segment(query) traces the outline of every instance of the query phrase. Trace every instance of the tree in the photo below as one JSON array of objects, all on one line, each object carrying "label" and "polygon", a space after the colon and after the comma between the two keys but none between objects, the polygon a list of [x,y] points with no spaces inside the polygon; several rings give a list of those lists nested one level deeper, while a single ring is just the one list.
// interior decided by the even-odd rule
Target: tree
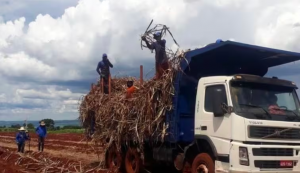
[{"label": "tree", "polygon": [[27,125],[28,129],[34,129],[35,128],[33,124],[31,123],[30,123]]},{"label": "tree", "polygon": [[22,126],[19,124],[15,124],[10,126],[12,127],[10,128],[20,128]]},{"label": "tree", "polygon": [[55,123],[53,119],[45,119],[41,120],[44,121],[46,127],[50,129],[54,129],[54,127]]},{"label": "tree", "polygon": [[[32,123],[28,123],[30,124],[27,124],[27,128],[30,129],[34,129],[34,125]],[[26,128],[26,124],[24,122],[23,127]]]},{"label": "tree", "polygon": [[62,129],[81,129],[82,127],[81,126],[73,125],[65,125],[67,126],[63,126]]}]

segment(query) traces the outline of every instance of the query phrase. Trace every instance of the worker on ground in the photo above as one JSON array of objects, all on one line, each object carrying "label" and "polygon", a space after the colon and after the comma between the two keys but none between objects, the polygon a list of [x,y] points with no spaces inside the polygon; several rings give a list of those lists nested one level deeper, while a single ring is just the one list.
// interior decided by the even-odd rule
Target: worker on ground
[{"label": "worker on ground", "polygon": [[99,62],[96,70],[100,76],[101,81],[103,81],[104,91],[105,94],[108,94],[108,82],[110,74],[110,68],[113,68],[113,66],[109,60],[107,56],[108,55],[104,53],[102,57],[102,61]]},{"label": "worker on ground", "polygon": [[44,144],[45,138],[47,134],[47,132],[44,121],[40,121],[40,127],[39,125],[36,129],[36,132],[38,136],[38,150],[42,152],[44,148]]},{"label": "worker on ground", "polygon": [[28,130],[25,131],[25,132],[29,142],[29,152],[30,150],[30,140],[31,140]]},{"label": "worker on ground", "polygon": [[133,93],[136,89],[137,88],[133,85],[134,83],[134,81],[132,80],[128,81],[127,82],[127,86],[126,95],[126,99],[127,99],[131,98]]},{"label": "worker on ground", "polygon": [[166,42],[166,40],[161,38],[162,37],[161,32],[156,32],[153,36],[153,37],[156,41],[150,44],[144,35],[141,40],[145,41],[146,44],[149,49],[154,50],[155,50],[155,58],[156,74],[155,79],[160,79],[165,71],[169,69],[169,65],[167,57],[165,48]]},{"label": "worker on ground", "polygon": [[18,129],[19,131],[16,136],[16,141],[18,148],[18,152],[24,153],[25,143],[26,140],[28,140],[27,136],[25,132],[25,128],[24,127],[20,127],[22,128]]}]

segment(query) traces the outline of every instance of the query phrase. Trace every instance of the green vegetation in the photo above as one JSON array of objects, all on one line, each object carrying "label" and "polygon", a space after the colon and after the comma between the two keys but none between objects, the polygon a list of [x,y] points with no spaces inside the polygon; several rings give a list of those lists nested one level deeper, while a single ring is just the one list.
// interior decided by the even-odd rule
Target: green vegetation
[{"label": "green vegetation", "polygon": [[43,119],[42,122],[43,120],[48,130],[49,129],[50,130],[55,129],[55,123],[53,119]]},{"label": "green vegetation", "polygon": [[[68,129],[62,128],[58,130],[54,129],[46,131],[50,134],[68,133],[83,133],[84,131],[85,130],[81,128],[77,129]],[[18,128],[14,128],[0,127],[0,132],[17,132],[18,130]],[[29,129],[29,132],[34,132],[35,130],[33,129]]]},{"label": "green vegetation", "polygon": [[83,133],[84,131],[84,129],[60,129],[62,130],[58,130],[48,131],[49,134],[54,134],[69,133]]},{"label": "green vegetation", "polygon": [[[70,133],[83,133],[84,131],[84,130],[81,126],[71,125],[67,125],[62,127],[56,126],[55,128],[55,124],[54,120],[50,119],[46,119],[42,120],[44,121],[46,125],[47,131],[49,134]],[[15,124],[13,125],[10,126],[12,127],[0,126],[0,132],[17,132],[18,130],[21,126],[20,124]],[[28,125],[27,123],[28,131],[31,132],[35,132],[35,128],[33,124],[29,123]],[[27,125],[25,124],[21,124],[25,127]]]}]

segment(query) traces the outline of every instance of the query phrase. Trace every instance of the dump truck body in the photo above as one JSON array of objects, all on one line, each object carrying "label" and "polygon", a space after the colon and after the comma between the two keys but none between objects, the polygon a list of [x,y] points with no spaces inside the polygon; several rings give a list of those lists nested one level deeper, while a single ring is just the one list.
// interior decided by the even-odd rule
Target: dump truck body
[{"label": "dump truck body", "polygon": [[[228,41],[217,44],[212,44],[206,47],[187,52],[184,59],[181,63],[181,68],[185,73],[178,73],[175,80],[174,85],[176,91],[173,101],[173,111],[166,114],[166,122],[169,126],[167,139],[157,147],[153,147],[152,155],[154,160],[173,163],[178,170],[183,170],[185,165],[190,164],[193,173],[203,163],[212,172],[267,172],[271,171],[284,172],[300,172],[299,160],[300,141],[299,100],[296,92],[297,86],[292,82],[275,78],[268,78],[264,77],[270,67],[276,66],[299,60],[300,54],[296,53]],[[255,105],[251,95],[252,93],[256,94],[257,103],[265,98],[263,92],[267,96],[273,94],[278,97],[278,105],[283,113],[279,114],[266,110],[263,106]],[[250,93],[249,97],[243,96]]]}]

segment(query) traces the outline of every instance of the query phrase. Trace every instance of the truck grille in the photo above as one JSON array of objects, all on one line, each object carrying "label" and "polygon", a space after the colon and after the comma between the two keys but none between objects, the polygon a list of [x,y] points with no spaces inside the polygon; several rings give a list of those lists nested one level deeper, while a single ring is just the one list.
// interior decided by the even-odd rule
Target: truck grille
[{"label": "truck grille", "polygon": [[[287,128],[269,127],[254,126],[250,126],[249,131],[249,137],[252,138],[261,138],[265,137],[266,139],[300,139],[300,129],[291,129],[287,130],[285,129],[289,129]],[[280,133],[281,130],[285,130],[287,131],[285,131]],[[273,135],[268,137],[265,136],[271,135]]]},{"label": "truck grille", "polygon": [[254,156],[293,156],[293,149],[289,148],[253,148],[252,151]]},{"label": "truck grille", "polygon": [[[279,168],[283,168],[281,167],[280,166],[280,161],[267,161],[255,160],[254,163],[255,167],[263,169]],[[284,167],[287,168],[293,168],[293,166],[289,166],[291,167]]]}]

